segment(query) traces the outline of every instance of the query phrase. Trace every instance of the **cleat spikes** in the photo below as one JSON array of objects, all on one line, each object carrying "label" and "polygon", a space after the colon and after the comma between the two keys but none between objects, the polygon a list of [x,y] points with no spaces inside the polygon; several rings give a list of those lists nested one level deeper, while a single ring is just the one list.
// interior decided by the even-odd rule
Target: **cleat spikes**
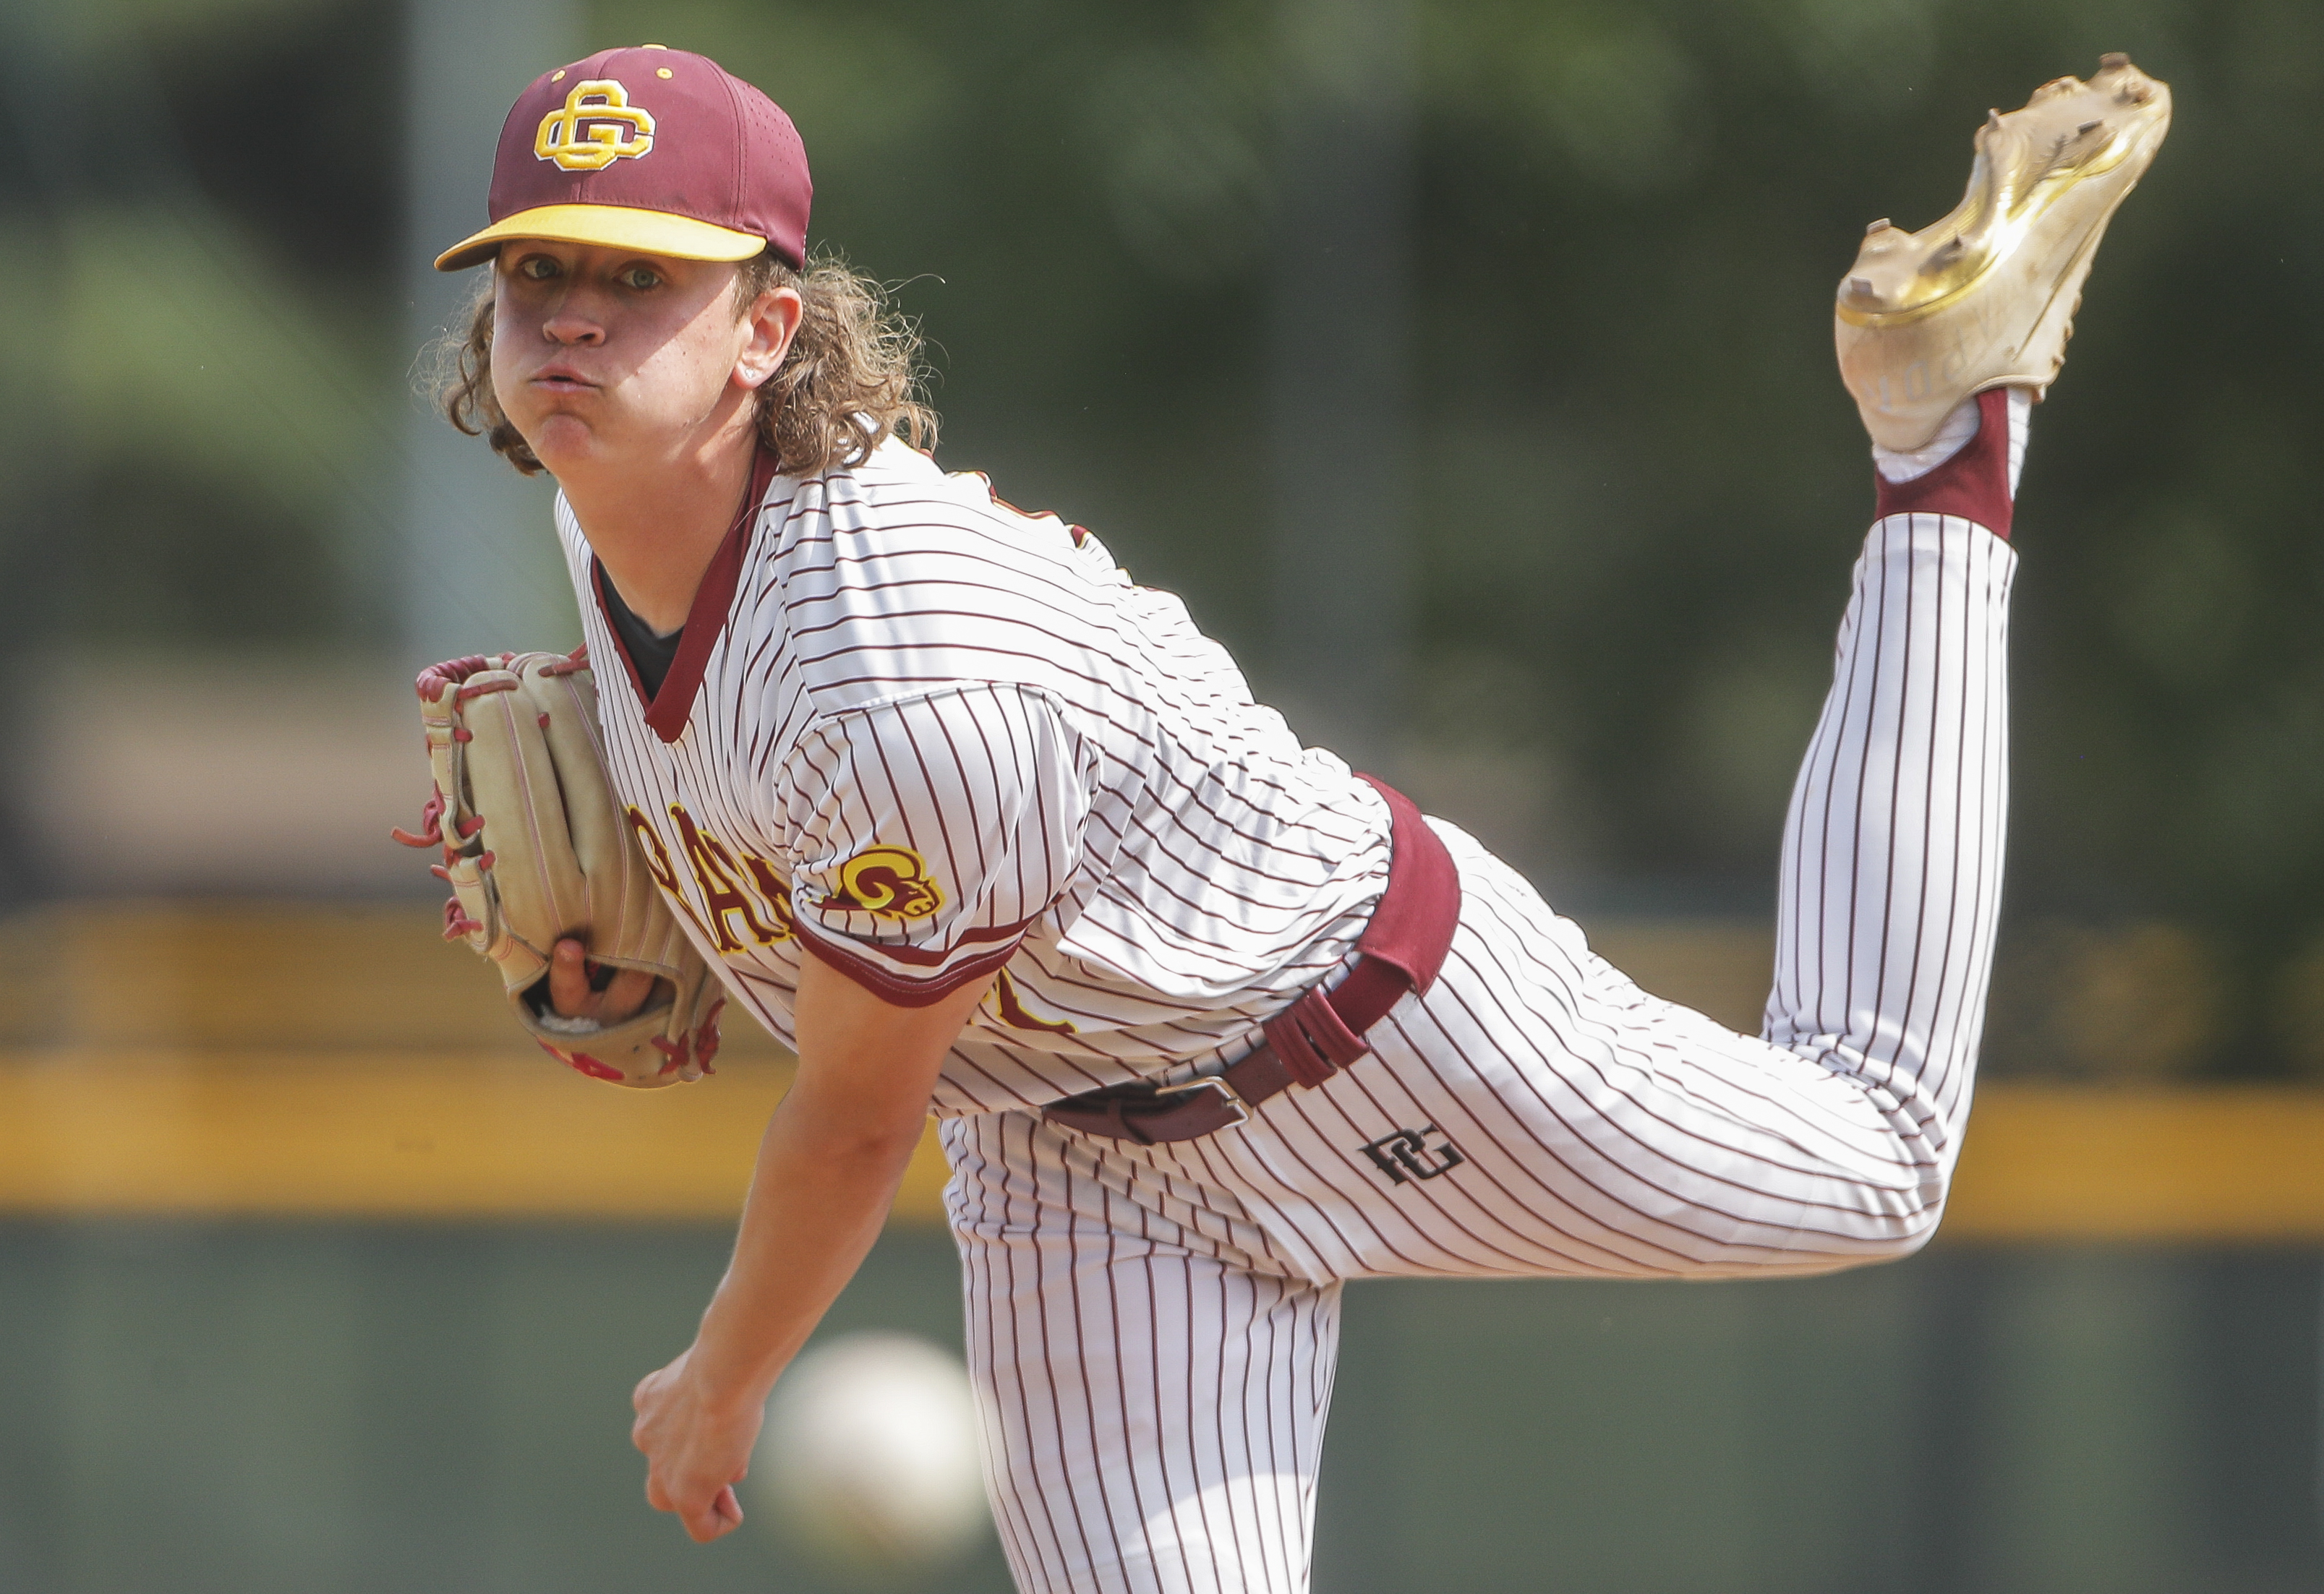
[{"label": "cleat spikes", "polygon": [[1834,336],[1844,377],[1870,433],[1883,447],[1906,451],[1924,444],[1956,402],[1986,387],[2024,386],[2038,393],[2056,379],[2083,277],[2112,212],[2148,165],[2170,125],[2171,91],[2121,57],[2108,56],[2091,83],[2069,76],[2044,84],[2015,112],[1989,111],[1975,139],[1978,155],[1962,203],[1944,218],[1915,233],[1877,223],[1866,230],[1852,270],[1838,284]]}]

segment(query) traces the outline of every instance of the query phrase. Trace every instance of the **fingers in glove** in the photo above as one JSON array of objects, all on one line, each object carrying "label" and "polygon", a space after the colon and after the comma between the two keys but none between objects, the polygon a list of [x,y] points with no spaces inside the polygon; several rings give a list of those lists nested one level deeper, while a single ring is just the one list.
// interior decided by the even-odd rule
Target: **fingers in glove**
[{"label": "fingers in glove", "polygon": [[644,1008],[657,983],[657,977],[647,972],[632,969],[623,969],[617,972],[601,996],[600,1020],[605,1023],[621,1022]]},{"label": "fingers in glove", "polygon": [[598,1017],[599,994],[592,990],[586,949],[579,940],[568,937],[558,941],[553,950],[549,977],[549,993],[551,1006],[558,1015],[567,1018]]},{"label": "fingers in glove", "polygon": [[590,963],[583,942],[568,936],[558,941],[553,949],[549,977],[549,1006],[561,1017],[588,1018],[605,1026],[622,1022],[642,1009],[654,991],[658,977],[648,972],[632,969],[614,969]]}]

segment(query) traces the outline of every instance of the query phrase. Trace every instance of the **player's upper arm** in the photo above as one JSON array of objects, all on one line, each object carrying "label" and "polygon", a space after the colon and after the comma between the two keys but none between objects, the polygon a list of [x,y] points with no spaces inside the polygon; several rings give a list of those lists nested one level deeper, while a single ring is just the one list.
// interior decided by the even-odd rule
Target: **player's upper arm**
[{"label": "player's upper arm", "polygon": [[1028,928],[1065,893],[1082,856],[1082,831],[1094,788],[1093,751],[1068,728],[1047,693],[1017,685],[968,684],[825,715],[808,729],[781,769],[775,797],[793,859],[793,907],[805,948],[886,1000],[921,1007],[990,975],[1008,960]]}]

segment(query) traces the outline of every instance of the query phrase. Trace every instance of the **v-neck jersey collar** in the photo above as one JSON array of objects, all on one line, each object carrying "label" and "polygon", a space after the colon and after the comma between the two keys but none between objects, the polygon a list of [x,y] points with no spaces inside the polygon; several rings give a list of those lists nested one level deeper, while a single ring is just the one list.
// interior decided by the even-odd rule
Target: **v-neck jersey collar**
[{"label": "v-neck jersey collar", "polygon": [[686,729],[711,652],[725,628],[759,510],[779,469],[774,453],[762,447],[757,453],[749,485],[733,523],[705,572],[684,625],[678,650],[657,692],[649,694],[618,629],[612,622],[607,597],[609,579],[600,560],[592,555],[592,591],[634,693],[645,708],[644,722],[665,744],[676,742]]}]

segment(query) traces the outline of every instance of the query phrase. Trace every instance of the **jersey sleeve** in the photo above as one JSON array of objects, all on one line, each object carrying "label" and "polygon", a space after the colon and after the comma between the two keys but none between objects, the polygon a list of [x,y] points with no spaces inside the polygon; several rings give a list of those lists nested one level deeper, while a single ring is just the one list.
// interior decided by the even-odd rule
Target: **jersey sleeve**
[{"label": "jersey sleeve", "polygon": [[970,685],[825,715],[808,728],[781,769],[775,795],[793,856],[792,904],[804,947],[891,1004],[922,1007],[1001,968],[1029,927],[1063,893],[1078,861],[1094,782],[1083,767],[1086,754],[1044,692],[1013,685]]}]

